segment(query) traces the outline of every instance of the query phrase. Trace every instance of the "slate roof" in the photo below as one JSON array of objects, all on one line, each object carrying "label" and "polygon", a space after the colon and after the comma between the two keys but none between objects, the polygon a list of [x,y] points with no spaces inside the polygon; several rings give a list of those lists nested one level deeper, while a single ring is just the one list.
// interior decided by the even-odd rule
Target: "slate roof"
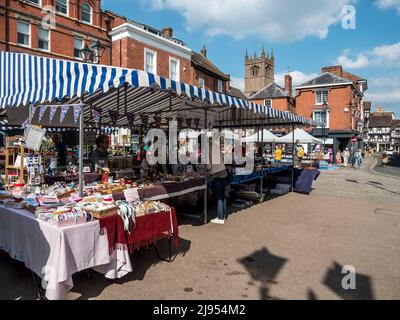
[{"label": "slate roof", "polygon": [[259,91],[249,98],[252,99],[264,99],[279,98],[290,97],[285,93],[284,89],[275,83],[270,84]]},{"label": "slate roof", "polygon": [[338,76],[331,73],[323,73],[323,74],[309,81],[298,86],[296,87],[311,86],[321,85],[328,84],[333,84],[348,83],[353,81]]},{"label": "slate roof", "polygon": [[245,100],[247,100],[247,98],[243,92],[239,89],[234,87],[231,87],[229,91],[227,91],[227,94],[231,95],[231,96]]},{"label": "slate roof", "polygon": [[196,66],[209,72],[217,76],[217,77],[227,81],[229,80],[229,77],[219,69],[208,59],[201,54],[193,51],[192,56],[192,63]]}]

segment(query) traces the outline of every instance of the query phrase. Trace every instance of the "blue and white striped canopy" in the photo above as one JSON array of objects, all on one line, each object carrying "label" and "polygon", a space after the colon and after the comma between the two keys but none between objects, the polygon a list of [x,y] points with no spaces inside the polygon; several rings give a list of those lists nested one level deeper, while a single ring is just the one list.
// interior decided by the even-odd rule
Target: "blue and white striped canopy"
[{"label": "blue and white striped canopy", "polygon": [[190,84],[178,82],[139,70],[128,69],[110,66],[90,64],[31,55],[22,53],[6,52],[0,52],[0,108],[41,104],[70,99],[79,98],[83,96],[88,97],[96,93],[106,93],[112,88],[118,88],[126,84],[132,87],[147,87],[158,86],[162,91],[172,90],[179,96],[185,96],[189,98],[204,101],[212,105],[217,105],[247,109],[272,118],[279,118],[307,125],[313,125],[313,121],[296,115],[260,105],[249,101],[197,87]]}]

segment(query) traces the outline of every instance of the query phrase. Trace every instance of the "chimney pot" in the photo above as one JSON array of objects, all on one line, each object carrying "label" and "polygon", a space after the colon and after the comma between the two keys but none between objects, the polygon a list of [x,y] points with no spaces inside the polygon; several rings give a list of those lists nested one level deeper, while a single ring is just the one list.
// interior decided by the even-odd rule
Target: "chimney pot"
[{"label": "chimney pot", "polygon": [[288,96],[292,98],[292,90],[293,92],[292,83],[292,78],[290,74],[286,74],[288,75],[285,75],[285,92]]},{"label": "chimney pot", "polygon": [[205,45],[204,45],[201,50],[201,53],[206,59],[207,55],[207,51]]},{"label": "chimney pot", "polygon": [[161,30],[163,31],[161,31],[163,35],[171,38],[173,37],[173,29],[171,27],[167,27],[163,29]]}]

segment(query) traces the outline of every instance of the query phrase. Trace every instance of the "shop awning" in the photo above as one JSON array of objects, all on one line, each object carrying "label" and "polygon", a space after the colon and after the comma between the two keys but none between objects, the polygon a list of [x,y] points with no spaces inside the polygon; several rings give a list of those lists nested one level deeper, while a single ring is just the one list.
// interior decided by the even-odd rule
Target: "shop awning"
[{"label": "shop awning", "polygon": [[[245,100],[197,87],[186,83],[178,82],[139,70],[130,69],[49,58],[21,53],[7,52],[0,52],[0,108],[17,107],[32,105],[65,104],[73,104],[80,103],[83,98],[84,103],[92,107],[85,109],[85,122],[89,123],[93,120],[91,109],[96,107],[101,111],[103,118],[102,124],[109,124],[116,127],[132,125],[125,116],[129,112],[136,114],[163,112],[163,118],[176,116],[178,110],[184,108],[184,101],[194,102],[207,108],[214,106],[224,107],[218,111],[229,109],[243,110],[255,118],[257,114],[272,119],[281,119],[287,122],[294,122],[308,126],[315,125],[312,121],[303,117],[270,108]],[[120,117],[114,122],[109,115],[110,110],[118,110]],[[141,123],[136,116],[135,124]],[[49,125],[58,126],[57,122]]]}]

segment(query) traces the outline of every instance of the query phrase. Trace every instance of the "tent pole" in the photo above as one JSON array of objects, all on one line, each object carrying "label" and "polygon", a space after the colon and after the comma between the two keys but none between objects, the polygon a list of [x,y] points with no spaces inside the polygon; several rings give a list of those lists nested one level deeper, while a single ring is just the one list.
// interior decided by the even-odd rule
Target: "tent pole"
[{"label": "tent pole", "polygon": [[79,118],[79,193],[80,197],[83,197],[84,175],[83,172],[83,164],[84,166],[83,159],[83,155],[84,135],[84,107],[85,107],[83,98],[81,99],[82,107],[81,112]]},{"label": "tent pole", "polygon": [[263,182],[264,178],[263,174],[264,164],[263,152],[264,148],[264,119],[262,116],[261,137],[261,168],[260,193],[260,202],[263,202],[264,198],[263,191]]},{"label": "tent pole", "polygon": [[293,192],[294,186],[294,172],[295,168],[294,161],[296,155],[295,154],[295,145],[294,147],[295,131],[294,133],[295,128],[293,124],[292,127],[292,176],[291,181],[292,179],[291,188],[291,192]]},{"label": "tent pole", "polygon": [[[204,224],[207,224],[208,216],[208,204],[207,200],[208,192],[208,173],[207,166],[205,163],[205,181],[204,200],[204,206],[203,210],[204,220]],[[207,137],[207,111],[205,108],[205,133]],[[202,148],[209,148],[209,144],[206,146],[202,146]]]}]

